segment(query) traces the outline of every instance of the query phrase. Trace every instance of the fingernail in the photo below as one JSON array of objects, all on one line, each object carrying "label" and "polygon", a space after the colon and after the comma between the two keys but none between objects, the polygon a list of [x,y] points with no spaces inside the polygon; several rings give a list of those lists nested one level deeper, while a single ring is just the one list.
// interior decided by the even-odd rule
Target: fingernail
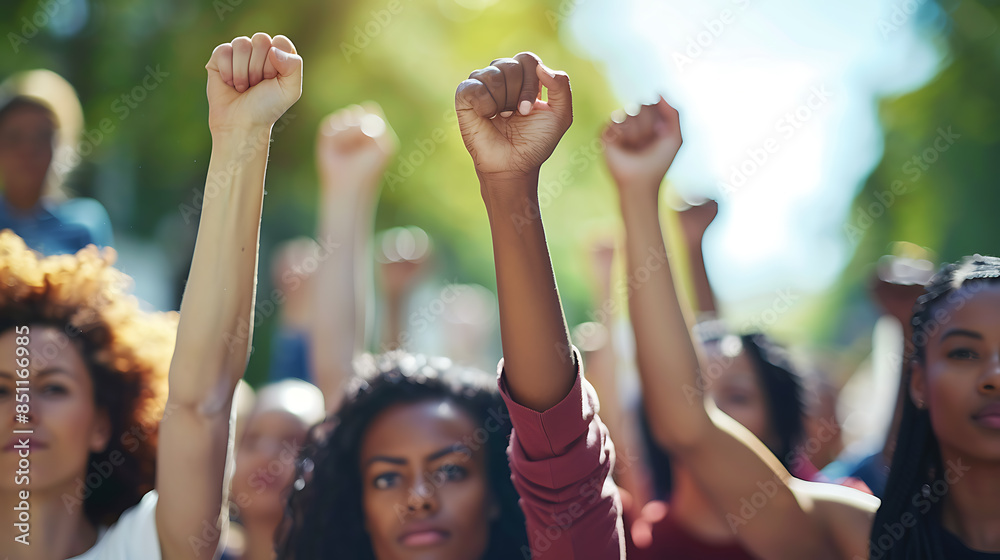
[{"label": "fingernail", "polygon": [[504,118],[508,118],[513,115],[513,111],[504,111],[500,113],[500,116]]},{"label": "fingernail", "polygon": [[542,69],[550,78],[554,78],[554,71],[552,70],[543,63],[538,64]]},{"label": "fingernail", "polygon": [[522,100],[519,105],[519,113],[524,116],[527,116],[530,112],[532,106],[531,102],[527,100]]}]

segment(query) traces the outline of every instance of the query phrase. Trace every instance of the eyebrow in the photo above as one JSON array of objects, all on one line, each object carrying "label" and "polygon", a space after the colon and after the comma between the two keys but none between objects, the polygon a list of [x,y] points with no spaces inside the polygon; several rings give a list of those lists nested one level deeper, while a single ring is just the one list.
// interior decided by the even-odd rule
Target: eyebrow
[{"label": "eyebrow", "polygon": [[[461,443],[456,443],[431,453],[426,457],[427,461],[433,461],[453,453],[471,454],[471,450],[465,445]],[[376,462],[385,462],[397,465],[405,465],[408,461],[404,458],[384,456],[381,455],[372,457],[365,462],[365,468]]]},{"label": "eyebrow", "polygon": [[947,331],[943,334],[940,340],[943,341],[948,338],[954,336],[962,336],[971,338],[979,340],[983,340],[983,337],[980,333],[965,329],[955,328]]},{"label": "eyebrow", "polygon": [[[41,371],[34,374],[33,378],[37,379],[46,376],[50,375],[59,374],[71,375],[69,372],[61,368],[55,367],[51,368],[47,368]],[[12,373],[7,371],[0,371],[0,377],[5,377],[12,378],[19,377]]]}]

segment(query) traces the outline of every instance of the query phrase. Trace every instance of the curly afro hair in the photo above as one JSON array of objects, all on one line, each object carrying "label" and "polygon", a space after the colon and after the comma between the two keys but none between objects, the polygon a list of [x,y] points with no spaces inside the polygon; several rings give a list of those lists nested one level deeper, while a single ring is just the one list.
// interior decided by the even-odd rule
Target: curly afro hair
[{"label": "curly afro hair", "polygon": [[488,419],[493,418],[500,426],[485,438],[484,446],[491,489],[501,512],[490,528],[490,539],[484,560],[520,558],[528,543],[524,516],[519,506],[506,454],[511,428],[507,410],[498,393],[495,377],[477,370],[456,368],[446,359],[435,359],[394,351],[377,357],[367,356],[358,367],[361,371],[352,381],[337,413],[311,430],[309,440],[300,454],[296,480],[283,527],[279,530],[278,543],[279,559],[342,558],[346,560],[375,560],[370,538],[364,526],[359,455],[364,433],[378,415],[393,405],[438,400],[448,400],[467,412],[478,426],[489,425]]},{"label": "curly afro hair", "polygon": [[[0,334],[21,325],[52,327],[62,332],[80,353],[93,381],[95,408],[108,412],[112,435],[105,451],[91,454],[85,479],[93,472],[100,476],[101,484],[89,485],[82,504],[88,520],[95,525],[109,525],[115,522],[123,511],[135,505],[154,484],[158,424],[163,412],[167,393],[167,374],[174,346],[178,315],[174,313],[151,313],[141,310],[138,300],[127,292],[132,279],[112,267],[117,254],[112,250],[88,246],[76,254],[43,257],[27,248],[23,241],[8,229],[0,232]],[[116,467],[109,476],[95,471],[94,464],[107,464],[113,453]],[[51,359],[60,348],[46,347],[34,360]]]}]

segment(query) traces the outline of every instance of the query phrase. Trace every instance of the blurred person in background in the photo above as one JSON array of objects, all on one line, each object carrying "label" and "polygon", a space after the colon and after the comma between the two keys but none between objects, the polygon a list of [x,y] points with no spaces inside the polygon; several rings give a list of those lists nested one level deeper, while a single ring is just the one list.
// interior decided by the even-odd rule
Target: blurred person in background
[{"label": "blurred person in background", "polygon": [[0,84],[0,200],[0,229],[9,228],[23,238],[29,247],[47,255],[73,253],[89,244],[109,247],[112,243],[112,229],[107,212],[97,200],[83,198],[67,199],[64,190],[66,178],[81,158],[76,146],[83,126],[82,110],[75,91],[63,78],[48,70],[36,70],[16,74]]},{"label": "blurred person in background", "polygon": [[236,415],[243,426],[236,429],[235,466],[229,498],[230,504],[231,525],[224,560],[270,560],[275,557],[275,543],[276,533],[282,522],[295,475],[295,463],[306,440],[309,429],[323,420],[326,414],[324,398],[318,387],[299,379],[286,379],[263,386],[256,394],[241,387],[241,395],[248,395],[251,402],[243,405],[245,411]]},{"label": "blurred person in background", "polygon": [[851,430],[852,443],[835,462],[824,469],[824,474],[834,477],[847,476],[864,481],[879,498],[884,494],[907,389],[903,380],[907,350],[913,335],[911,320],[918,297],[924,293],[924,285],[930,280],[933,270],[929,255],[924,249],[908,243],[895,243],[893,253],[880,259],[871,278],[870,293],[881,312],[872,337],[872,351],[869,360],[854,374],[845,387],[841,413]]},{"label": "blurred person in background", "polygon": [[300,237],[282,243],[272,253],[271,278],[276,291],[280,296],[273,298],[278,308],[278,324],[273,335],[270,357],[269,381],[274,382],[289,378],[295,378],[315,383],[309,362],[310,331],[313,319],[313,275],[318,265],[320,248],[316,241],[307,237]]},{"label": "blurred person in background", "polygon": [[[636,116],[611,124],[604,134],[606,159],[618,191],[626,234],[627,278],[645,281],[628,291],[630,315],[636,339],[636,356],[643,387],[644,410],[652,439],[665,452],[674,476],[670,507],[655,503],[644,510],[630,532],[635,546],[628,551],[637,558],[661,558],[673,553],[692,558],[734,558],[787,559],[865,556],[866,538],[878,500],[860,491],[831,484],[817,484],[795,479],[789,472],[797,467],[795,445],[802,432],[803,413],[800,386],[782,352],[760,336],[691,336],[671,273],[672,259],[667,256],[659,216],[660,185],[682,142],[678,113],[661,98],[657,105],[643,106]],[[687,237],[692,250],[700,251],[700,236]],[[702,233],[715,212],[711,210],[698,228]],[[751,501],[757,492],[765,503],[757,508]]]}]

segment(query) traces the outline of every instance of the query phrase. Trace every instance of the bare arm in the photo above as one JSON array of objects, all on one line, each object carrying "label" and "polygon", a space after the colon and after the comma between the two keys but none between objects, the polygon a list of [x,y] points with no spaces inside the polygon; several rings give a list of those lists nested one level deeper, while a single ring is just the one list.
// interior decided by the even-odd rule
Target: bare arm
[{"label": "bare arm", "polygon": [[364,349],[367,286],[369,282],[371,263],[369,249],[373,216],[380,178],[385,165],[396,149],[395,137],[377,105],[368,104],[364,107],[354,106],[332,114],[323,121],[317,134],[317,160],[321,185],[318,240],[322,248],[320,263],[313,281],[314,320],[310,335],[310,355],[316,380],[325,397],[328,412],[333,412],[340,402],[344,384],[353,374],[353,358]]},{"label": "bare arm", "polygon": [[[576,377],[567,329],[558,293],[539,212],[537,187],[539,170],[572,122],[571,94],[567,74],[546,69],[534,55],[523,53],[512,59],[501,59],[485,69],[477,71],[459,85],[456,95],[456,107],[464,141],[474,159],[491,228],[498,289],[502,343],[509,390],[517,402],[536,411],[547,410],[568,395]],[[522,103],[532,103],[530,114],[511,115]],[[548,88],[548,103],[536,102],[541,84]]]},{"label": "bare arm", "polygon": [[[663,101],[655,107],[646,107],[630,122],[612,126],[605,137],[609,142],[607,157],[618,187],[626,235],[627,274],[638,283],[629,293],[629,307],[636,340],[638,365],[644,389],[643,393],[654,437],[677,459],[685,463],[715,504],[725,513],[731,527],[750,551],[765,559],[830,558],[832,546],[825,517],[813,514],[815,509],[808,492],[793,493],[791,476],[759,440],[704,398],[704,385],[699,378],[699,362],[676,290],[660,227],[658,198],[660,182],[681,143],[677,113]],[[766,503],[750,512],[744,505],[762,493]],[[835,555],[842,558],[847,551],[839,550]]]},{"label": "bare arm", "polygon": [[225,477],[232,401],[235,388],[246,367],[252,335],[258,243],[265,171],[271,126],[300,95],[302,61],[287,38],[259,33],[252,40],[242,37],[216,48],[208,65],[209,120],[213,145],[197,243],[182,305],[175,351],[169,371],[169,398],[160,428],[156,486],[159,493],[156,515],[163,559],[213,558],[219,545],[220,529],[224,529]]},{"label": "bare arm", "polygon": [[719,205],[714,201],[708,201],[698,206],[694,206],[679,214],[688,255],[688,261],[698,312],[715,314],[718,310],[705,265],[703,250],[703,240],[705,231],[716,215]]}]

